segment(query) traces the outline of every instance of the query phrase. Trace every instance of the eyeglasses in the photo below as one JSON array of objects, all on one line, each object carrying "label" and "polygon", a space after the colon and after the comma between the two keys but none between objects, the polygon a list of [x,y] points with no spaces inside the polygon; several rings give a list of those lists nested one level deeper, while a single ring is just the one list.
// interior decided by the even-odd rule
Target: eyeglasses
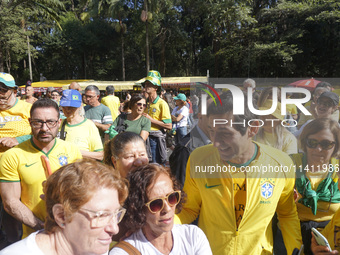
[{"label": "eyeglasses", "polygon": [[113,219],[113,217],[117,224],[120,223],[124,216],[126,212],[126,208],[122,208],[117,211],[113,213],[108,211],[94,211],[82,208],[77,211],[81,213],[89,218],[90,222],[92,228],[98,228],[107,226],[112,219]]},{"label": "eyeglasses", "polygon": [[39,120],[33,120],[30,122],[33,128],[42,128],[45,123],[49,129],[52,128],[56,127],[58,120],[49,120],[45,121]]},{"label": "eyeglasses", "polygon": [[180,202],[181,196],[181,191],[175,191],[171,193],[162,198],[158,198],[150,201],[145,204],[148,208],[151,213],[157,213],[157,212],[162,210],[164,207],[165,200],[167,201],[170,206],[174,206],[178,204]]},{"label": "eyeglasses", "polygon": [[[1,97],[0,102],[4,102],[4,104],[7,100],[8,102],[8,99],[12,96],[13,92],[13,89],[10,94],[7,98],[2,98]],[[8,90],[5,92],[6,93]],[[1,91],[0,90],[0,92],[1,92]]]},{"label": "eyeglasses", "polygon": [[329,101],[323,101],[319,100],[318,99],[317,104],[321,106],[327,107],[330,108],[328,107],[333,107],[334,106],[333,102]]},{"label": "eyeglasses", "polygon": [[91,96],[93,95],[85,95],[85,98],[91,99],[95,97],[97,97],[97,95]]},{"label": "eyeglasses", "polygon": [[145,109],[147,105],[142,103],[136,103],[136,105],[140,107],[143,106]]},{"label": "eyeglasses", "polygon": [[314,139],[307,139],[307,144],[306,142],[307,147],[315,149],[313,148],[316,148],[319,144],[323,150],[328,150],[332,149],[335,145],[335,141],[331,141],[325,140],[320,141],[320,142]]}]

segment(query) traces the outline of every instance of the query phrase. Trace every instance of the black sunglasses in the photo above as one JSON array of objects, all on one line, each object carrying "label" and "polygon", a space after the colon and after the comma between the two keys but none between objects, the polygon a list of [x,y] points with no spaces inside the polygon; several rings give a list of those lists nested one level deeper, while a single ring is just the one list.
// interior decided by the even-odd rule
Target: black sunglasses
[{"label": "black sunglasses", "polygon": [[323,150],[329,150],[333,148],[335,146],[336,142],[334,141],[323,140],[321,141],[320,142],[314,139],[307,139],[307,144],[306,142],[307,147],[315,149],[313,148],[316,148],[319,144]]},{"label": "black sunglasses", "polygon": [[7,93],[11,88],[8,87],[1,83],[0,84],[0,93]]}]

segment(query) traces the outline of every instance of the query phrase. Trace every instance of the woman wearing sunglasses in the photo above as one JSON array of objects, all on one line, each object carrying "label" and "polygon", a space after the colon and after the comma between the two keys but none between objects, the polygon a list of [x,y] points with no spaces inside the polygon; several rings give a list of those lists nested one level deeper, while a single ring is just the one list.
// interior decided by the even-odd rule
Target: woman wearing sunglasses
[{"label": "woman wearing sunglasses", "polygon": [[58,254],[99,255],[108,254],[112,236],[119,231],[118,224],[124,216],[125,210],[122,206],[128,193],[127,181],[119,177],[112,169],[112,168],[94,160],[84,160],[67,165],[54,172],[47,180],[44,188],[47,213],[45,225],[45,230],[38,231],[33,233],[26,238],[8,247],[0,252],[2,255],[29,254]]},{"label": "woman wearing sunglasses", "polygon": [[[175,213],[181,210],[185,194],[180,189],[180,185],[175,178],[170,175],[170,170],[157,164],[148,164],[129,173],[128,178],[130,184],[129,195],[124,206],[126,207],[127,211],[124,221],[127,227],[134,233],[128,237],[124,241],[131,245],[141,253],[150,255],[157,254],[212,254],[209,244],[205,235],[199,228],[193,225],[174,225],[174,219]],[[122,254],[130,254],[121,248],[115,247],[110,252],[111,255]]]},{"label": "woman wearing sunglasses", "polygon": [[113,125],[117,128],[122,125],[124,126],[124,131],[134,132],[135,133],[139,135],[146,141],[149,135],[149,134],[151,127],[151,121],[147,118],[142,115],[146,107],[146,101],[144,97],[140,94],[136,94],[131,97],[131,99],[129,102],[129,109],[131,109],[131,113],[123,113],[118,116],[114,121]]},{"label": "woman wearing sunglasses", "polygon": [[336,172],[339,171],[339,161],[337,157],[339,153],[340,135],[340,128],[337,122],[327,118],[319,118],[306,125],[300,136],[301,147],[305,153],[292,154],[291,156],[295,164],[296,174],[296,181],[295,186],[297,197],[296,202],[299,218],[301,222],[301,229],[305,250],[305,254],[312,254],[310,249],[311,241],[311,228],[324,228],[332,217],[335,212],[340,208],[340,192],[338,188],[338,178]]}]

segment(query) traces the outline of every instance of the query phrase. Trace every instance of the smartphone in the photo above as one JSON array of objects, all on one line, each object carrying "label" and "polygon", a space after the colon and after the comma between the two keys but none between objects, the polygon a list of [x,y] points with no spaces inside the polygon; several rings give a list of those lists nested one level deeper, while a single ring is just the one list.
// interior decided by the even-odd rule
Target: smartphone
[{"label": "smartphone", "polygon": [[318,245],[324,246],[328,247],[331,252],[332,250],[327,240],[319,231],[314,228],[313,228],[311,229],[314,234],[314,236]]}]

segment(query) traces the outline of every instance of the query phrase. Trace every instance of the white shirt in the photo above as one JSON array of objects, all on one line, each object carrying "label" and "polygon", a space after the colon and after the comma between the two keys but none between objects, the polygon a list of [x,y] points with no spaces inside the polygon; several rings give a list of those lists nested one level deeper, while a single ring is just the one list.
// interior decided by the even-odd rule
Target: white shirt
[{"label": "white shirt", "polygon": [[[208,241],[205,235],[201,229],[194,225],[174,225],[172,230],[173,242],[173,247],[169,255],[213,255]],[[143,233],[141,229],[140,229],[124,240],[132,245],[140,251],[144,255],[164,255],[154,247],[146,238]],[[122,249],[116,247],[110,251],[109,255],[124,255],[129,254]]]},{"label": "white shirt", "polygon": [[[42,232],[42,230],[34,232],[27,237],[11,245],[0,251],[0,255],[16,255],[20,254],[21,255],[45,255],[42,251],[38,246],[36,242],[36,235],[41,232]],[[101,255],[108,255],[108,252],[105,253]],[[74,233],[75,235],[78,233]]]},{"label": "white shirt", "polygon": [[181,109],[180,110],[178,106],[173,109],[172,114],[173,115],[177,117],[181,114],[183,117],[179,122],[178,120],[176,127],[182,127],[187,126],[188,119],[189,113],[189,108],[184,106],[183,105]]},{"label": "white shirt", "polygon": [[0,251],[0,255],[16,255],[20,254],[29,255],[43,255],[45,254],[41,251],[36,242],[36,235],[41,231],[36,231],[25,238],[11,245]]}]

